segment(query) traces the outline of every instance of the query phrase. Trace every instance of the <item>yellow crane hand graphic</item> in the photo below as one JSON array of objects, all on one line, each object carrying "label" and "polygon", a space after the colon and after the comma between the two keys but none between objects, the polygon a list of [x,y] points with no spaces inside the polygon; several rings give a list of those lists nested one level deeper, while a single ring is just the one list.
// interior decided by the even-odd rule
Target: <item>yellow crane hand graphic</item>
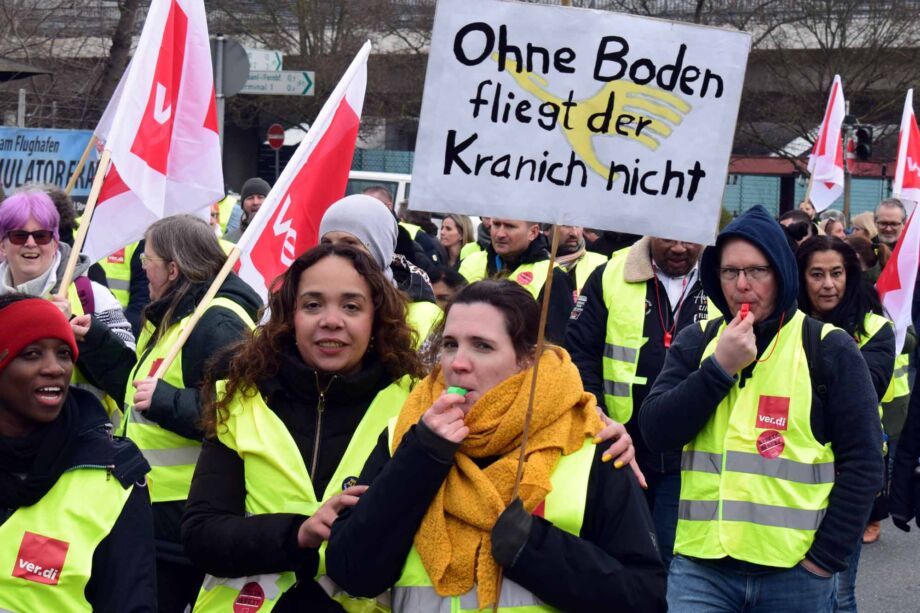
[{"label": "yellow crane hand graphic", "polygon": [[[653,151],[657,149],[662,139],[668,138],[690,110],[691,106],[672,93],[647,85],[639,85],[629,81],[618,80],[606,83],[591,97],[574,101],[574,105],[569,103],[567,127],[562,120],[557,123],[574,152],[602,177],[606,179],[609,171],[608,165],[599,161],[594,145],[594,138],[624,136],[640,143]],[[529,71],[516,72],[516,62],[506,59],[506,69],[522,89],[532,94],[542,102],[556,103],[563,110],[563,103],[568,101],[548,91],[548,80]],[[589,118],[598,113],[604,113],[609,104],[611,108],[609,125],[605,131],[593,131],[589,126]],[[492,59],[497,61],[497,54],[493,54]],[[633,117],[630,122],[624,115]]]}]

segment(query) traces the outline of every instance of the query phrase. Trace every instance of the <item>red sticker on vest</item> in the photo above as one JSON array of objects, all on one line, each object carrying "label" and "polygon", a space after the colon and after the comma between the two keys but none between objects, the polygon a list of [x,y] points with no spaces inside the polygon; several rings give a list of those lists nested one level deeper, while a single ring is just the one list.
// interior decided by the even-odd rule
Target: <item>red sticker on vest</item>
[{"label": "red sticker on vest", "polygon": [[787,397],[765,396],[760,396],[757,415],[756,428],[765,429],[783,430],[784,431],[788,429],[788,420],[790,399]]},{"label": "red sticker on vest", "polygon": [[516,280],[520,285],[529,285],[533,280],[533,275],[530,271],[526,271],[517,275]]},{"label": "red sticker on vest", "polygon": [[155,360],[152,364],[149,372],[147,377],[153,377],[159,368],[162,363],[164,359],[160,358]]},{"label": "red sticker on vest", "polygon": [[113,264],[123,264],[125,261],[125,248],[122,248],[107,257],[107,262]]},{"label": "red sticker on vest", "polygon": [[233,613],[253,613],[259,610],[264,603],[265,599],[264,591],[257,582],[249,582],[243,586],[233,604]]},{"label": "red sticker on vest", "polygon": [[16,563],[13,569],[12,576],[39,583],[50,585],[58,585],[69,546],[68,542],[25,531],[20,547]]},{"label": "red sticker on vest", "polygon": [[757,444],[758,453],[763,457],[769,459],[774,459],[780,456],[784,449],[785,443],[783,436],[778,432],[774,430],[769,430],[764,432],[758,437]]}]

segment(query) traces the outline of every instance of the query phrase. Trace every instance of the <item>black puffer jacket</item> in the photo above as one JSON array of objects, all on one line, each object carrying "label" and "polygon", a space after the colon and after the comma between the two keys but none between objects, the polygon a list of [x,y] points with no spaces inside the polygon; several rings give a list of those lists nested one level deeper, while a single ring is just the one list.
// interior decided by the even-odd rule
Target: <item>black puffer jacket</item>
[{"label": "black puffer jacket", "polygon": [[[100,473],[111,467],[109,475],[125,488],[135,486],[111,530],[93,553],[91,575],[84,593],[93,611],[115,613],[156,611],[156,581],[153,525],[148,490],[143,484],[149,465],[132,442],[126,439],[111,437],[111,425],[104,410],[94,395],[87,391],[71,387],[64,408],[76,412],[78,423],[77,438],[63,468],[67,470],[79,466],[99,466]],[[14,514],[16,509],[0,509],[0,526]],[[5,580],[13,580],[6,573],[0,580],[0,594]],[[55,508],[48,511],[63,514],[67,509]]]},{"label": "black puffer jacket", "polygon": [[[513,560],[504,567],[504,574],[546,602],[564,611],[639,611],[652,613],[665,610],[666,575],[655,546],[654,531],[645,499],[631,471],[615,469],[599,460],[606,447],[598,446],[589,476],[583,523],[579,537],[568,533],[542,518],[534,517],[528,534],[514,536],[523,542]],[[453,454],[459,446],[440,438],[420,422],[408,431],[391,459],[386,432],[381,435],[377,446],[364,467],[359,482],[372,485],[356,506],[342,512],[333,527],[327,554],[327,569],[333,580],[354,595],[372,597],[390,588],[398,579],[421,521],[453,464]],[[483,468],[498,458],[484,458],[477,461]],[[368,561],[368,542],[373,546],[373,564]]]},{"label": "black puffer jacket", "polygon": [[[182,525],[182,535],[187,553],[197,567],[216,576],[235,577],[271,572],[294,571],[300,579],[296,586],[284,594],[274,611],[342,611],[340,605],[329,598],[312,578],[316,572],[319,558],[316,549],[300,549],[297,544],[297,531],[307,516],[283,513],[246,517],[245,508],[246,487],[243,461],[238,454],[215,439],[205,441],[196,470]],[[326,489],[359,423],[376,395],[393,381],[378,361],[366,362],[358,374],[347,377],[334,376],[329,380],[322,380],[318,373],[304,364],[292,344],[285,353],[279,374],[258,387],[266,403],[286,425],[299,449],[318,497]],[[322,390],[325,408],[321,414],[317,411]]]}]

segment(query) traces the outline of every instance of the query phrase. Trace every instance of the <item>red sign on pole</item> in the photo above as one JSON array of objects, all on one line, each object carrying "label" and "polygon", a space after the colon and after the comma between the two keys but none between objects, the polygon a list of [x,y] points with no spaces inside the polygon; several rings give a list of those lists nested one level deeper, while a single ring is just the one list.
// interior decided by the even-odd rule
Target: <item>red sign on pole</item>
[{"label": "red sign on pole", "polygon": [[284,143],[284,129],[281,124],[275,123],[269,127],[267,135],[267,140],[270,147],[276,151],[281,149]]}]

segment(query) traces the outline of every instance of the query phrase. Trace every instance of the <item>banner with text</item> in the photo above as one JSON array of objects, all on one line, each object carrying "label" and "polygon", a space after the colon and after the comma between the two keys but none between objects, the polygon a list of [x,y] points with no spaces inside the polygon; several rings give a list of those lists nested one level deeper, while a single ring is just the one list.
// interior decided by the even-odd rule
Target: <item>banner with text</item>
[{"label": "banner with text", "polygon": [[[25,183],[45,183],[64,188],[76,167],[93,133],[89,130],[38,129],[0,127],[0,179],[4,192],[8,195],[16,188]],[[93,150],[72,192],[73,197],[85,199],[89,194],[99,155]]]},{"label": "banner with text", "polygon": [[583,226],[706,243],[714,241],[751,39],[746,33],[592,10],[488,0],[439,0],[426,76],[413,174],[411,208]]}]

